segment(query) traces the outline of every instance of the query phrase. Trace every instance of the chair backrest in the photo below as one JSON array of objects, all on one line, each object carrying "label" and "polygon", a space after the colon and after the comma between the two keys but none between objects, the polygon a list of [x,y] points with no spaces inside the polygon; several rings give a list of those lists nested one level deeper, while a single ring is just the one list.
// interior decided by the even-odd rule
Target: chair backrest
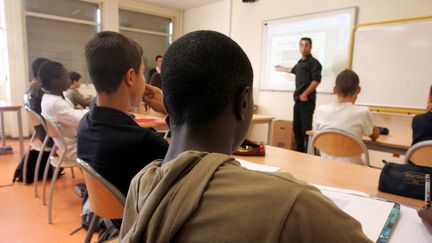
[{"label": "chair backrest", "polygon": [[321,151],[325,153],[333,156],[342,157],[347,157],[360,156],[365,153],[365,160],[362,160],[363,164],[369,166],[369,155],[368,150],[364,143],[360,139],[353,135],[347,132],[341,130],[335,129],[327,129],[315,133],[311,141],[311,146],[317,148]]},{"label": "chair backrest", "polygon": [[49,119],[45,119],[47,135],[52,138],[54,138],[58,141],[62,143],[62,146],[66,147],[66,143],[64,139],[64,137],[61,131],[61,130],[56,123]]},{"label": "chair backrest", "polygon": [[41,116],[28,107],[26,106],[24,107],[26,111],[28,116],[29,116],[31,124],[35,127],[41,125],[43,126],[46,131],[46,129],[44,121]]},{"label": "chair backrest", "polygon": [[411,147],[410,148],[407,152],[405,156],[405,163],[409,163],[407,162],[410,161],[417,165],[423,166],[427,166],[432,167],[432,140],[428,140],[417,143]]},{"label": "chair backrest", "polygon": [[94,213],[98,216],[103,218],[112,219],[119,219],[123,218],[124,207],[125,203],[125,196],[113,185],[104,178],[98,173],[86,162],[78,158],[77,157],[77,162],[79,166],[83,169],[84,180],[87,187],[90,203],[91,208]]}]

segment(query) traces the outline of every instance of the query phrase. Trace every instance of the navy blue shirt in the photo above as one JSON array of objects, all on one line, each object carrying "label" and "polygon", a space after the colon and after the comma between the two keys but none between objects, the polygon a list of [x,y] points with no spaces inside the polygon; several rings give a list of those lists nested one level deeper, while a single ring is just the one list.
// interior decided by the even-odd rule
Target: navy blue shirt
[{"label": "navy blue shirt", "polygon": [[415,116],[412,122],[413,136],[413,140],[412,144],[414,145],[416,143],[427,140],[432,140],[432,111],[419,115]]},{"label": "navy blue shirt", "polygon": [[[310,84],[314,81],[320,82],[322,77],[321,75],[322,67],[318,60],[313,57],[310,53],[309,55],[304,58],[300,59],[296,65],[292,68],[291,72],[296,75],[295,81],[296,83],[296,88],[294,94],[294,100],[297,101],[299,100],[299,96],[308,88]],[[309,100],[314,101],[316,100],[316,91],[313,91],[308,97]]]},{"label": "navy blue shirt", "polygon": [[155,160],[164,158],[168,149],[168,145],[165,139],[152,128],[142,128],[128,115],[121,111],[115,109],[99,106],[92,109],[83,117],[78,128],[77,141],[77,157],[86,161],[99,173],[106,179],[114,185],[126,196],[132,179],[137,173],[149,163]]}]

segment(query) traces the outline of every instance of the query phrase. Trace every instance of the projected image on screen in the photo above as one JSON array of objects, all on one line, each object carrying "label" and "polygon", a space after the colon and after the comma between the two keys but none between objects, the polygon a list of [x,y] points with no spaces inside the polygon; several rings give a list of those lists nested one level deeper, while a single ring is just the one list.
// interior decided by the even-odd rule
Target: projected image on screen
[{"label": "projected image on screen", "polygon": [[332,92],[335,76],[346,67],[349,50],[349,45],[351,30],[354,24],[355,14],[355,8],[341,10],[302,16],[269,21],[265,21],[263,29],[263,41],[261,89],[266,90],[272,90],[291,91],[295,89],[295,75],[283,72],[277,72],[274,67],[280,65],[287,67],[293,67],[301,57],[299,49],[299,42],[302,37],[308,37],[312,39],[312,55],[322,64],[322,82],[317,91],[326,92]]}]

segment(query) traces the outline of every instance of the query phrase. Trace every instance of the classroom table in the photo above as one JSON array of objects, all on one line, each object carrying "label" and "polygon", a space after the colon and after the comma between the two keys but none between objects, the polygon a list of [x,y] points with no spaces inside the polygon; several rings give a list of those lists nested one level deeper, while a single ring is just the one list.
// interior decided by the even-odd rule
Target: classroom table
[{"label": "classroom table", "polygon": [[20,154],[22,158],[24,155],[24,148],[23,131],[22,124],[21,107],[23,106],[17,105],[13,105],[9,103],[4,101],[0,101],[0,114],[1,130],[2,142],[2,146],[5,146],[5,137],[4,116],[4,112],[11,111],[15,111],[17,114],[18,129],[19,135],[19,140]]},{"label": "classroom table", "polygon": [[[399,154],[404,155],[411,146],[412,135],[404,132],[396,131],[390,131],[389,135],[380,135],[376,141],[372,141],[370,137],[364,136],[362,140],[365,144],[369,150],[373,150],[395,154]],[[315,131],[307,131],[308,139],[308,144],[310,144],[313,134],[314,136]],[[308,152],[309,150],[311,148],[308,148]]]},{"label": "classroom table", "polygon": [[372,141],[369,137],[363,137],[363,141],[368,148],[368,149],[391,153],[396,154],[405,154],[411,145],[412,139],[412,135],[407,133],[396,131],[390,131],[389,135],[380,135],[376,141]]},{"label": "classroom table", "polygon": [[[152,127],[156,129],[157,130],[167,130],[169,129],[167,125],[164,121],[164,118],[148,115],[136,113],[133,113],[138,124],[142,127]],[[254,114],[252,118],[251,124],[268,124],[268,144],[270,143],[271,129],[272,122],[274,118],[275,117]]]},{"label": "classroom table", "polygon": [[414,199],[382,192],[378,191],[378,182],[381,171],[380,169],[344,162],[327,159],[312,155],[289,150],[271,146],[266,146],[266,156],[235,156],[236,158],[252,162],[266,165],[279,167],[282,172],[288,172],[298,179],[308,182],[308,183],[360,191],[368,194],[373,197],[377,197],[382,198],[410,206],[418,207],[424,204],[423,200]]}]

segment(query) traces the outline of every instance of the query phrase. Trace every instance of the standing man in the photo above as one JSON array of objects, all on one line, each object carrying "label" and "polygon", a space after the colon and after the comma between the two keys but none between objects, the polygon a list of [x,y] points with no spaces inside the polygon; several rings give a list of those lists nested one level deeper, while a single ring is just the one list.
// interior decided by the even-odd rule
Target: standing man
[{"label": "standing man", "polygon": [[155,73],[156,73],[160,74],[161,70],[162,60],[163,62],[163,56],[161,55],[157,55],[155,58],[155,64],[156,64],[155,68],[150,69],[149,73],[148,74],[148,78],[147,76],[146,80],[148,83],[152,78]]},{"label": "standing man", "polygon": [[278,65],[275,67],[276,71],[283,72],[292,73],[296,75],[295,84],[296,82],[296,88],[294,94],[294,117],[293,126],[297,147],[297,151],[306,152],[307,144],[307,138],[306,131],[311,130],[312,128],[312,121],[315,108],[316,98],[316,90],[321,80],[321,75],[322,67],[318,60],[311,55],[312,41],[310,38],[305,37],[300,39],[300,50],[302,57],[295,66],[291,68]]}]

